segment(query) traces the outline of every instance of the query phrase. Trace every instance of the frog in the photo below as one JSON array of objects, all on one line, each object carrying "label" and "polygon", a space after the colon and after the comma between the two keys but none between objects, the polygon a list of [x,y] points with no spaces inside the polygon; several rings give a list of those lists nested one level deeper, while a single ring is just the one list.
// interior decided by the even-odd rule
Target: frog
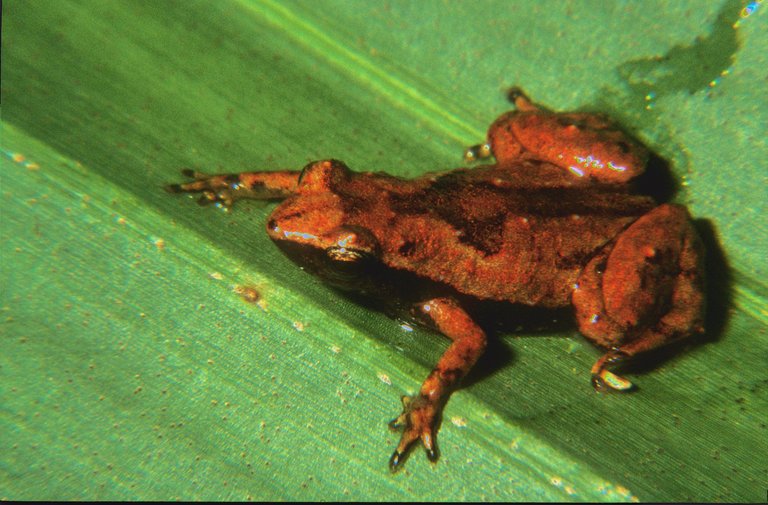
[{"label": "frog", "polygon": [[187,169],[182,172],[190,181],[165,187],[171,193],[199,193],[201,205],[213,204],[228,210],[239,199],[279,200],[266,222],[266,234],[293,261],[341,291],[384,303],[390,315],[405,314],[447,336],[449,344],[414,396],[402,396],[402,411],[388,426],[402,434],[388,464],[395,473],[419,441],[431,462],[438,461],[437,434],[445,404],[486,350],[489,333],[476,321],[471,308],[476,303],[569,310],[580,333],[604,352],[589,370],[594,390],[626,392],[637,388],[618,370],[668,344],[704,333],[705,292],[704,249],[686,206],[656,201],[633,184],[646,170],[651,151],[605,114],[586,112],[554,112],[534,102],[518,87],[508,93],[514,107],[491,123],[486,141],[465,151],[468,166],[405,178],[382,172],[355,172],[335,158],[310,162],[301,170],[252,171],[211,175]]}]

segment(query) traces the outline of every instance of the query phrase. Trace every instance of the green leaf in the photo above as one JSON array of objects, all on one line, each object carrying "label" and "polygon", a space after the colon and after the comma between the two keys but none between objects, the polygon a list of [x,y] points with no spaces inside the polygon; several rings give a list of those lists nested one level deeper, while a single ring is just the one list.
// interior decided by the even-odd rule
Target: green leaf
[{"label": "green leaf", "polygon": [[[174,2],[22,1],[3,1],[1,195],[0,498],[130,500],[429,500],[764,501],[768,471],[768,380],[765,169],[768,110],[762,90],[768,77],[766,7],[760,2],[437,2],[252,1]],[[212,172],[301,167],[311,159],[340,158],[357,170],[384,170],[404,177],[458,165],[464,147],[482,140],[489,121],[508,108],[501,91],[514,83],[551,108],[607,110],[669,161],[681,187],[675,199],[689,206],[708,238],[712,294],[710,336],[635,378],[642,389],[633,395],[594,395],[587,374],[598,353],[574,331],[502,335],[500,347],[512,354],[506,363],[452,396],[440,434],[441,461],[434,467],[416,450],[402,473],[391,476],[385,463],[398,438],[385,425],[399,410],[399,395],[414,392],[447,343],[424,329],[406,332],[390,319],[344,300],[284,258],[262,232],[271,204],[241,203],[229,215],[162,192],[184,166]],[[257,304],[243,301],[243,285],[259,291]]]}]

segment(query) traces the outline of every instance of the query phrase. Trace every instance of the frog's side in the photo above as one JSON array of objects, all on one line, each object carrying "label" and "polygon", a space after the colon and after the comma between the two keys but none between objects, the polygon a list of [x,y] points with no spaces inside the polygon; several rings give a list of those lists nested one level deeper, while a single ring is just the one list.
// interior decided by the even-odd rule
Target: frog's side
[{"label": "frog's side", "polygon": [[[402,438],[389,464],[397,470],[408,448],[420,438],[431,460],[437,460],[435,434],[441,411],[450,394],[485,350],[486,335],[459,302],[469,298],[547,307],[574,306],[580,331],[593,342],[610,350],[591,369],[596,389],[628,390],[632,384],[611,371],[630,357],[703,330],[703,249],[684,207],[667,204],[657,206],[650,197],[632,194],[627,183],[643,172],[648,152],[601,115],[555,113],[540,109],[519,92],[513,95],[518,110],[503,115],[490,127],[487,147],[474,147],[470,154],[491,151],[497,164],[430,174],[409,181],[381,173],[354,173],[336,159],[311,163],[301,171],[257,172],[213,176],[191,173],[196,181],[168,187],[171,191],[203,192],[202,203],[215,202],[228,206],[237,198],[284,199],[268,218],[267,233],[287,254],[338,287],[360,291],[370,296],[410,298],[404,303],[453,341],[414,398],[403,398],[404,411],[391,425],[403,429]],[[408,284],[405,290],[391,291],[395,279]]]}]

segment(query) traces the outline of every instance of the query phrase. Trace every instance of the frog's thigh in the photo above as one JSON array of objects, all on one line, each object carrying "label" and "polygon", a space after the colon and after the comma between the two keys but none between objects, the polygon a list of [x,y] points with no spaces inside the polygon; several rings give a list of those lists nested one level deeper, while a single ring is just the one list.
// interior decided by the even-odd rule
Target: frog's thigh
[{"label": "frog's thigh", "polygon": [[622,350],[647,350],[695,329],[700,325],[703,302],[701,283],[701,246],[685,208],[675,205],[661,205],[636,221],[618,237],[612,247],[608,246],[585,267],[573,296],[580,328],[585,335],[603,346],[612,347],[638,340],[635,346],[622,346]]},{"label": "frog's thigh", "polygon": [[635,222],[621,234],[609,256],[602,281],[604,302],[607,314],[620,325],[629,328],[654,325],[668,312],[681,309],[678,305],[690,290],[691,285],[699,274],[698,262],[698,241],[685,208],[677,205],[661,205]]}]

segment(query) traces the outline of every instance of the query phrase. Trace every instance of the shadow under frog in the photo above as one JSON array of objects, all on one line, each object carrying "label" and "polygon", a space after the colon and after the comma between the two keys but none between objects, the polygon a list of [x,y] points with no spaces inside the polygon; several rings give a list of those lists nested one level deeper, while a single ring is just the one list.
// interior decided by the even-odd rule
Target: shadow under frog
[{"label": "shadow under frog", "polygon": [[187,171],[193,182],[167,186],[171,192],[202,192],[201,202],[229,206],[240,198],[283,199],[268,218],[267,233],[288,256],[335,287],[381,303],[390,314],[408,314],[436,329],[452,341],[414,397],[403,397],[403,412],[389,425],[403,434],[389,462],[393,471],[401,468],[410,448],[420,440],[432,462],[438,459],[436,439],[443,407],[460,382],[475,366],[486,350],[488,321],[501,321],[523,306],[531,313],[568,310],[583,336],[607,351],[591,368],[592,383],[598,391],[628,391],[633,383],[615,373],[623,366],[666,345],[704,332],[704,247],[685,207],[659,202],[636,191],[636,181],[642,181],[650,156],[646,148],[620,130],[609,118],[598,114],[552,112],[535,105],[518,89],[509,94],[517,109],[500,116],[490,127],[486,144],[469,148],[469,158],[495,158],[496,163],[429,174],[408,180],[381,173],[353,172],[337,159],[313,162],[300,171],[251,172],[213,176]]},{"label": "shadow under frog", "polygon": [[[632,125],[647,132],[654,132],[657,146],[666,146],[665,156],[672,160],[679,173],[684,173],[691,169],[685,144],[674,136],[658,106],[667,97],[682,94],[686,96],[705,92],[708,98],[716,98],[735,62],[737,53],[742,43],[738,35],[739,22],[743,17],[744,2],[740,0],[726,0],[722,5],[706,34],[694,36],[692,43],[675,45],[661,55],[654,55],[627,61],[617,67],[619,86],[603,86],[596,94],[592,107],[586,108],[582,112],[598,111],[609,114],[621,124]],[[663,184],[644,187],[654,195],[663,197],[658,201],[666,201],[675,191],[677,181],[665,176]],[[663,165],[664,161],[657,157],[655,161]]]}]

